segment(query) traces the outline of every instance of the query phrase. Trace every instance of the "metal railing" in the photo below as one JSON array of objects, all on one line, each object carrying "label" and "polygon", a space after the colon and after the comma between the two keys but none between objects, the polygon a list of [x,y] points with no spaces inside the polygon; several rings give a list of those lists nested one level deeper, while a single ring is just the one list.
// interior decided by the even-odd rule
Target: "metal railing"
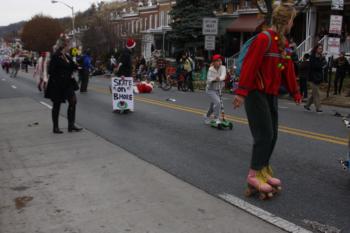
[{"label": "metal railing", "polygon": [[328,50],[328,37],[326,34],[323,38],[318,41],[318,45],[319,44],[323,45],[323,51],[327,52]]},{"label": "metal railing", "polygon": [[342,51],[346,53],[350,53],[350,38],[348,38],[342,43],[341,44],[340,51]]},{"label": "metal railing", "polygon": [[313,38],[310,34],[302,43],[298,45],[296,49],[296,53],[299,59],[301,59],[305,53],[307,53],[311,51],[312,49]]},{"label": "metal railing", "polygon": [[227,69],[233,68],[235,66],[237,58],[238,58],[240,52],[237,53],[230,57],[226,57],[225,60],[226,65]]}]

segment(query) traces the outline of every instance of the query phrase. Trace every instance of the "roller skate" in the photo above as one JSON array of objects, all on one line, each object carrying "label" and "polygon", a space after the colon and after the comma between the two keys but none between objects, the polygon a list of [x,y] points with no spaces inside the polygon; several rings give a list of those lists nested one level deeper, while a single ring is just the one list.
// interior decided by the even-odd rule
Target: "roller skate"
[{"label": "roller skate", "polygon": [[250,169],[248,175],[247,179],[248,187],[245,192],[245,196],[249,197],[256,194],[259,194],[259,200],[263,200],[274,197],[273,196],[273,188],[267,183],[267,179],[266,178],[262,172],[262,170],[258,171],[257,171]]},{"label": "roller skate", "polygon": [[263,175],[264,175],[267,180],[267,182],[271,187],[272,185],[273,191],[274,193],[278,193],[282,191],[281,183],[280,179],[273,177],[273,171],[271,167],[272,166],[265,166],[262,170]]},{"label": "roller skate", "polygon": [[349,160],[339,159],[339,161],[344,171],[345,170],[349,170],[350,168],[350,161]]},{"label": "roller skate", "polygon": [[350,172],[350,151],[348,154],[348,159],[346,160],[341,158],[338,160],[341,165],[344,171],[345,170],[346,170]]}]

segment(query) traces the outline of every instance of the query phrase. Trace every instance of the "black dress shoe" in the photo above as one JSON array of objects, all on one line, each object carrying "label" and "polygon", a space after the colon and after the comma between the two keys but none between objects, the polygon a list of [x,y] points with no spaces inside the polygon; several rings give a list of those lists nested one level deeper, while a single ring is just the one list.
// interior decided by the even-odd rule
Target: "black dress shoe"
[{"label": "black dress shoe", "polygon": [[83,129],[78,127],[76,127],[75,125],[71,127],[68,127],[68,132],[74,132],[72,131],[79,132]]},{"label": "black dress shoe", "polygon": [[61,134],[64,132],[62,131],[58,128],[54,128],[53,131],[54,134]]}]

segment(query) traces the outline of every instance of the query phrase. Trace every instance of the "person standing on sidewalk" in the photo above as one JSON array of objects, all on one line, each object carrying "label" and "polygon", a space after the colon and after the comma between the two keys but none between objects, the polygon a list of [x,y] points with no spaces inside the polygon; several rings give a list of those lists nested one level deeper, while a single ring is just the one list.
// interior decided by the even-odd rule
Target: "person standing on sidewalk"
[{"label": "person standing on sidewalk", "polygon": [[186,84],[187,84],[190,91],[194,92],[192,76],[193,66],[193,62],[192,60],[187,53],[184,53],[181,59],[182,65],[183,63],[183,68],[186,73],[185,76]]},{"label": "person standing on sidewalk", "polygon": [[297,104],[300,104],[301,98],[297,85],[294,67],[288,43],[285,35],[289,33],[293,25],[293,21],[296,15],[296,11],[293,6],[293,1],[282,1],[279,6],[274,7],[272,18],[272,27],[267,30],[271,37],[263,32],[257,35],[248,50],[241,69],[239,84],[234,97],[233,102],[234,108],[238,108],[244,104],[251,132],[254,140],[251,163],[247,179],[248,186],[253,188],[263,193],[271,193],[274,187],[281,187],[281,181],[273,176],[270,160],[272,154],[277,140],[278,130],[278,95],[282,80]]},{"label": "person standing on sidewalk", "polygon": [[[345,56],[345,52],[341,52],[339,57],[334,61],[334,66],[336,69],[336,74],[334,82],[334,95],[341,94],[342,87],[343,85],[343,81],[346,75],[346,71],[347,73],[349,69],[349,63]],[[339,87],[338,85],[339,83]]]},{"label": "person standing on sidewalk", "polygon": [[306,105],[304,107],[306,110],[311,111],[310,106],[314,103],[316,110],[317,113],[321,113],[323,112],[321,108],[319,89],[319,85],[322,83],[323,79],[323,68],[326,64],[326,60],[323,56],[323,48],[322,44],[317,44],[313,49],[311,53],[310,60],[310,67],[309,80],[311,84],[312,90],[312,94],[309,98]]},{"label": "person standing on sidewalk", "polygon": [[59,127],[59,115],[61,103],[65,103],[66,99],[69,103],[67,112],[68,122],[68,132],[78,132],[83,130],[75,125],[75,118],[76,106],[77,100],[75,92],[77,84],[75,80],[72,76],[73,72],[77,69],[77,64],[73,60],[69,54],[68,40],[65,35],[61,35],[56,43],[54,52],[49,63],[49,79],[46,91],[45,92],[45,98],[51,99],[53,103],[52,113],[53,129],[53,133],[58,134],[63,134]]},{"label": "person standing on sidewalk", "polygon": [[308,98],[308,94],[307,83],[309,77],[310,67],[310,62],[309,60],[310,56],[307,52],[305,55],[304,53],[303,59],[298,66],[299,74],[299,80],[300,90],[301,94],[305,100]]},{"label": "person standing on sidewalk", "polygon": [[214,119],[218,125],[219,123],[220,125],[220,119],[219,119],[221,103],[220,105],[220,89],[222,90],[225,85],[226,71],[226,67],[222,65],[222,61],[223,59],[221,55],[217,54],[215,54],[212,58],[212,62],[207,75],[207,80],[206,91],[209,96],[211,100],[211,101],[207,114],[203,117],[205,117],[205,124],[210,124],[211,120],[210,119],[211,115],[214,114]]},{"label": "person standing on sidewalk", "polygon": [[33,74],[33,78],[36,78],[37,75],[37,85],[38,89],[40,92],[47,87],[46,86],[46,85],[48,81],[48,76],[47,72],[48,64],[48,59],[47,52],[42,52],[35,67],[35,70]]},{"label": "person standing on sidewalk", "polygon": [[80,73],[81,77],[80,92],[80,93],[84,93],[88,91],[87,90],[89,80],[90,72],[92,68],[92,61],[91,54],[89,49],[86,50],[86,51],[80,59],[81,59],[81,68]]}]

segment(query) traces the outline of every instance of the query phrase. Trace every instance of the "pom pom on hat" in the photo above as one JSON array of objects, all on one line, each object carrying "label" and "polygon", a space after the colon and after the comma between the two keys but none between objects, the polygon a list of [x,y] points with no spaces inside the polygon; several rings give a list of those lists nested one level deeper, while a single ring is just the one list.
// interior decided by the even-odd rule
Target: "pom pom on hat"
[{"label": "pom pom on hat", "polygon": [[131,49],[135,47],[136,46],[136,42],[131,38],[130,37],[127,41],[126,46],[128,49]]}]

